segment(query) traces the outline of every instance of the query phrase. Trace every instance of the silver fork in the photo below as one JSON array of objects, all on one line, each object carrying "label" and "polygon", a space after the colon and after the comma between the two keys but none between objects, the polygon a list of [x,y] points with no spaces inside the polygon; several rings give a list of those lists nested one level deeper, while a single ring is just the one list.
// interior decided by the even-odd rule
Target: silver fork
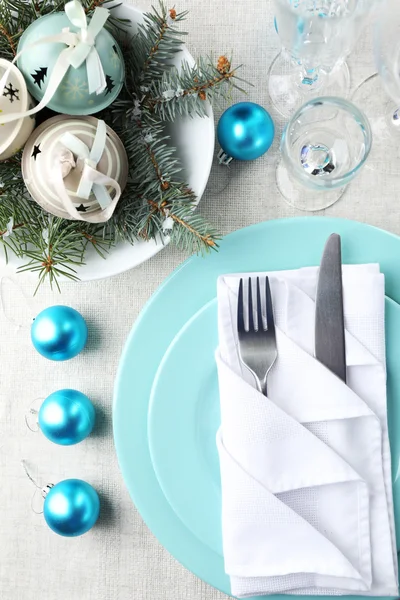
[{"label": "silver fork", "polygon": [[[256,307],[253,303],[252,292],[252,282],[250,277],[249,279],[247,303],[244,298],[243,283],[243,279],[240,279],[238,299],[237,324],[239,343],[239,349],[240,357],[244,365],[248,368],[255,378],[257,388],[262,394],[267,395],[267,377],[277,357],[277,350],[271,293],[268,276],[266,279],[265,290],[266,318],[266,327],[263,322],[262,313],[260,282],[257,276],[257,292]],[[247,311],[248,317],[248,328],[246,329],[244,316]],[[254,321],[254,312],[256,312],[257,318],[257,322]]]}]

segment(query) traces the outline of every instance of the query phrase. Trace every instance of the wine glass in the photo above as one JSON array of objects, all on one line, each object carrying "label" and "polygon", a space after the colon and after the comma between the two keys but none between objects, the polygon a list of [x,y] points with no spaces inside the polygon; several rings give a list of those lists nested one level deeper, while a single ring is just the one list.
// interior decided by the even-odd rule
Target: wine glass
[{"label": "wine glass", "polygon": [[281,142],[281,157],[276,170],[276,178],[278,189],[288,204],[305,211],[316,211],[326,208],[336,202],[344,192],[347,185],[358,173],[367,160],[372,145],[372,135],[368,119],[357,107],[344,99],[332,97],[321,97],[310,101],[301,107],[292,117],[283,134]]},{"label": "wine glass", "polygon": [[277,110],[284,116],[289,116],[305,102],[314,97],[324,95],[347,96],[350,88],[350,75],[345,59],[350,53],[365,25],[372,8],[379,0],[274,0],[275,12],[275,27],[283,48],[271,65],[269,76],[269,94]]},{"label": "wine glass", "polygon": [[358,87],[353,96],[353,100],[365,113],[369,119],[374,137],[374,145],[368,165],[372,169],[383,173],[398,174],[399,170],[400,150],[400,5],[398,0],[384,0],[381,4],[374,23],[374,53],[378,73],[370,77]]}]

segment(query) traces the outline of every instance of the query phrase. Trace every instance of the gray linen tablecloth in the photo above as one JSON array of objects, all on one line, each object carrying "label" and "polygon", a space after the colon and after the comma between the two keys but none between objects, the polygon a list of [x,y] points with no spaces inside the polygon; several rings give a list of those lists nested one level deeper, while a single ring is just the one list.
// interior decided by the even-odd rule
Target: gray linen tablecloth
[{"label": "gray linen tablecloth", "polygon": [[[122,348],[133,323],[144,304],[164,279],[186,256],[168,247],[147,263],[123,275],[103,281],[83,284],[63,284],[62,296],[44,286],[33,300],[33,281],[16,278],[28,299],[33,314],[50,304],[62,303],[74,306],[83,313],[90,326],[89,348],[75,361],[50,364],[33,351],[28,329],[17,330],[4,315],[21,323],[29,320],[29,311],[21,290],[6,282],[3,286],[4,308],[1,312],[0,375],[0,479],[0,600],[176,600],[215,600],[223,596],[188,572],[167,553],[148,530],[133,505],[119,471],[112,436],[112,399],[114,379]],[[174,0],[177,10],[191,10],[185,28],[190,34],[188,47],[194,55],[233,53],[236,62],[245,63],[241,75],[255,84],[247,97],[271,110],[267,87],[267,70],[280,45],[272,27],[271,0]],[[299,214],[283,202],[275,186],[274,168],[279,144],[277,139],[272,149],[263,159],[247,164],[235,164],[234,177],[229,187],[218,197],[205,193],[199,209],[225,233],[260,221]],[[42,517],[33,513],[30,507],[33,490],[20,465],[21,458],[28,459],[39,481],[56,482],[69,477],[79,477],[93,484],[101,492],[103,507],[100,523],[90,534],[74,539],[65,539],[54,534],[47,528]],[[30,402],[63,387],[72,387],[85,391],[94,401],[101,413],[95,434],[79,445],[65,448],[50,443],[40,433],[35,435],[26,428],[24,415]],[[328,215],[354,219],[372,224],[400,234],[399,179],[369,173],[365,170],[336,205],[324,212]],[[349,61],[354,87],[374,71],[368,36],[364,36]],[[135,5],[146,10],[150,8],[151,0],[138,0]]]}]

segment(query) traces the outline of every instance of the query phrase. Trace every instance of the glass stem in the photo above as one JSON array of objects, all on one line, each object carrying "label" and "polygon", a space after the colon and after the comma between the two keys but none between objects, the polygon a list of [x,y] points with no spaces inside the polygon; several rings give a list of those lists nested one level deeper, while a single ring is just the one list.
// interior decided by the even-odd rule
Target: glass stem
[{"label": "glass stem", "polygon": [[319,84],[320,80],[320,67],[314,67],[312,68],[302,65],[302,73],[301,86],[307,87],[311,90],[316,88]]}]

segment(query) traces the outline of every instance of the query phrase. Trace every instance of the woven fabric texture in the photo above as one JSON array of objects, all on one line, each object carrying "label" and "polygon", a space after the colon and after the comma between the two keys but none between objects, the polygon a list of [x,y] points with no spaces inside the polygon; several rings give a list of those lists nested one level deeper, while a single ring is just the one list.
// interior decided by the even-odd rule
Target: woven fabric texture
[{"label": "woven fabric texture", "polygon": [[[184,254],[169,247],[138,268],[115,278],[91,283],[63,284],[61,296],[44,286],[32,299],[35,283],[30,278],[14,277],[19,287],[3,280],[3,310],[0,315],[1,342],[0,347],[0,531],[0,599],[5,600],[27,600],[33,597],[43,600],[222,600],[224,596],[199,580],[175,561],[147,529],[132,503],[119,471],[112,436],[112,397],[115,374],[124,342],[143,305],[169,273],[185,259]],[[277,136],[270,153],[255,162],[234,164],[229,186],[217,197],[206,191],[199,208],[224,233],[264,220],[301,214],[284,203],[275,186],[275,166],[283,124],[271,108],[267,84],[268,68],[280,46],[273,28],[271,0],[178,0],[177,10],[191,10],[184,28],[189,32],[188,47],[194,56],[211,54],[216,57],[223,53],[233,54],[234,62],[245,64],[240,75],[254,84],[246,99],[260,103],[271,111],[277,125]],[[87,480],[100,490],[103,508],[100,523],[90,534],[74,539],[66,539],[55,535],[47,528],[42,517],[33,513],[30,506],[34,489],[23,472],[20,462],[23,457],[28,460],[33,473],[40,482],[56,482],[71,476]],[[32,434],[25,425],[24,414],[32,401],[63,387],[77,387],[93,399],[100,413],[95,433],[83,443],[69,448],[59,447],[47,441],[42,434]],[[70,305],[81,311],[90,325],[90,337],[87,350],[74,361],[49,364],[32,349],[28,327],[17,329],[9,320],[28,325],[30,317],[47,306],[60,303]],[[364,170],[337,204],[324,212],[328,215],[360,220],[400,234],[399,180]],[[349,61],[353,88],[374,71],[369,35],[364,35]],[[137,0],[136,7],[150,10],[151,0]]]}]

